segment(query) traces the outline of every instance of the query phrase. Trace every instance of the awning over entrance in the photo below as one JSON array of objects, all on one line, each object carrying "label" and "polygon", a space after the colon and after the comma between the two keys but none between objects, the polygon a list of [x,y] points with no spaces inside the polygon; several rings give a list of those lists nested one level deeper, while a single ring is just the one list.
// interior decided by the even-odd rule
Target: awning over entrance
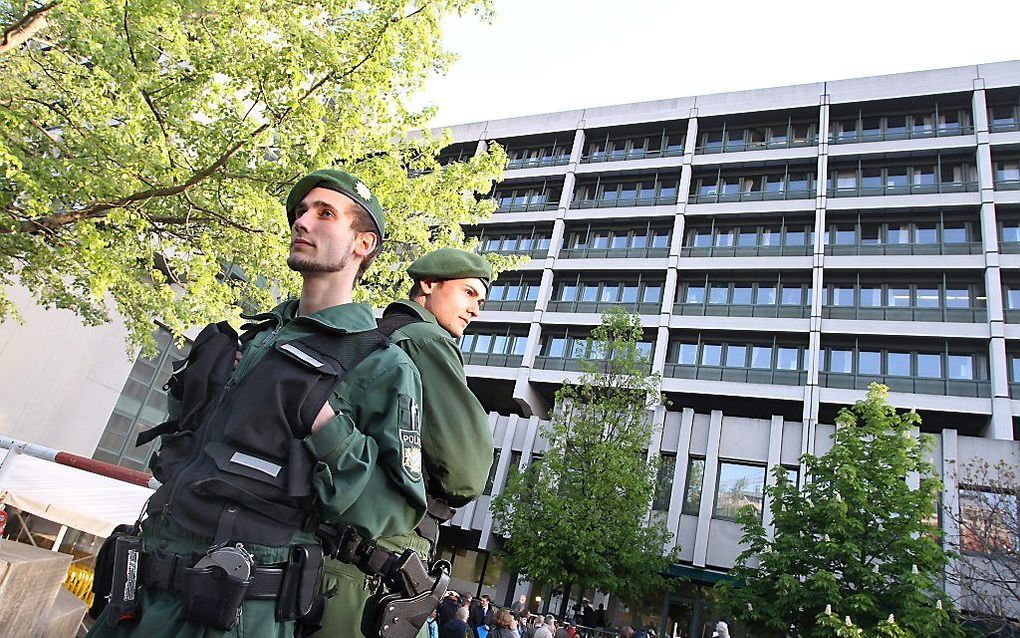
[{"label": "awning over entrance", "polygon": [[[146,501],[154,490],[20,453],[16,458],[7,460],[11,464],[0,485],[0,500],[19,509],[66,526],[102,537],[108,536],[116,525],[134,522]],[[0,459],[5,452],[0,449]]]},{"label": "awning over entrance", "polygon": [[722,581],[733,581],[737,580],[725,572],[711,570],[687,565],[677,564],[672,564],[668,571],[668,575],[672,577],[682,577],[694,582],[706,584],[712,584]]}]

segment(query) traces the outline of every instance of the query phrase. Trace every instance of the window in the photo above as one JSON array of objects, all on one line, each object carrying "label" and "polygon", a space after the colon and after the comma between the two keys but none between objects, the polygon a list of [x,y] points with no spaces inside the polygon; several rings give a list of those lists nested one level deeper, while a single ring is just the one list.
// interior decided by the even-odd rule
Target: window
[{"label": "window", "polygon": [[776,368],[779,370],[800,370],[799,349],[794,347],[777,347],[777,357]]},{"label": "window", "polygon": [[683,514],[695,515],[699,514],[702,495],[705,464],[705,459],[701,458],[690,458],[688,462],[687,475],[682,511]]},{"label": "window", "polygon": [[833,286],[830,290],[830,294],[829,305],[834,306],[854,306],[854,289],[852,285],[846,286]]},{"label": "window", "polygon": [[769,346],[753,346],[752,348],[750,368],[755,369],[770,369],[772,365],[772,348]]},{"label": "window", "polygon": [[701,365],[714,366],[719,366],[721,361],[721,354],[722,346],[715,344],[704,344],[702,347]]},{"label": "window", "polygon": [[960,498],[961,526],[960,532],[961,548],[965,551],[981,553],[1008,552],[1012,554],[1019,548],[1015,522],[1018,518],[1018,500],[1016,494],[1004,493],[974,489],[959,489]]},{"label": "window", "polygon": [[758,305],[775,305],[776,301],[776,286],[772,285],[765,286],[763,285],[759,285],[756,290],[754,303]]},{"label": "window", "polygon": [[697,344],[691,343],[678,343],[674,345],[675,352],[672,360],[681,365],[696,365],[698,348]]},{"label": "window", "polygon": [[662,453],[656,479],[656,487],[651,509],[658,511],[663,511],[668,510],[672,489],[673,479],[676,463],[676,455],[671,453]]},{"label": "window", "polygon": [[804,305],[804,297],[802,287],[789,287],[783,286],[781,301],[782,305]]},{"label": "window", "polygon": [[947,356],[947,366],[948,378],[954,380],[974,380],[973,356],[969,355],[953,355],[951,354]]},{"label": "window", "polygon": [[715,502],[714,518],[735,520],[739,510],[743,507],[750,506],[761,516],[764,495],[765,467],[748,465],[726,462],[721,462],[719,468],[719,476]]},{"label": "window", "polygon": [[911,356],[909,353],[893,352],[887,353],[887,363],[888,375],[893,376],[911,376],[911,369],[910,360]]},{"label": "window", "polygon": [[849,350],[831,350],[828,352],[829,362],[827,372],[846,374],[852,373],[852,363],[853,353]]},{"label": "window", "polygon": [[924,378],[942,378],[942,366],[941,355],[937,354],[923,353],[917,353],[917,376]]},{"label": "window", "polygon": [[703,304],[705,300],[705,286],[688,286],[685,297],[684,303]]},{"label": "window", "polygon": [[747,347],[742,345],[737,345],[729,344],[726,348],[725,367],[746,367]]},{"label": "window", "polygon": [[881,352],[873,351],[858,351],[858,374],[865,375],[881,375]]}]

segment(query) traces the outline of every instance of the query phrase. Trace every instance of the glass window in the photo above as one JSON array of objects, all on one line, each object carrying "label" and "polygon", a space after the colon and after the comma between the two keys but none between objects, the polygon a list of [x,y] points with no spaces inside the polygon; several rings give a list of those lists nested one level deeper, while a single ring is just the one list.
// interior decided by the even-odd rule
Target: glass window
[{"label": "glass window", "polygon": [[910,288],[889,287],[887,291],[887,306],[894,307],[910,307]]},{"label": "glass window", "polygon": [[905,167],[888,168],[887,170],[885,184],[886,188],[890,190],[898,190],[905,189],[908,184],[908,169]]},{"label": "glass window", "polygon": [[911,376],[910,353],[892,352],[887,352],[887,366],[888,370],[887,374],[891,376]]},{"label": "glass window", "polygon": [[858,368],[857,373],[864,375],[881,375],[881,353],[876,351],[858,351]]},{"label": "glass window", "polygon": [[501,301],[505,299],[506,286],[503,284],[495,284],[495,283],[490,286],[488,297],[488,301]]},{"label": "glass window", "polygon": [[759,285],[756,290],[754,303],[760,305],[774,305],[776,302],[776,286],[772,285],[765,286],[763,285]]},{"label": "glass window", "polygon": [[647,303],[657,303],[661,301],[662,286],[658,284],[646,284],[643,291],[642,302]]},{"label": "glass window", "polygon": [[940,307],[939,298],[939,292],[938,288],[918,287],[916,290],[916,307],[921,308],[936,308]]},{"label": "glass window", "polygon": [[517,301],[521,299],[522,286],[518,284],[515,284],[506,286],[505,293],[505,299],[509,301]]},{"label": "glass window", "polygon": [[561,287],[559,300],[564,301],[575,301],[577,296],[578,286],[573,284],[566,284]]},{"label": "glass window", "polygon": [[714,518],[735,519],[740,509],[746,506],[752,507],[761,515],[766,469],[763,467],[721,462],[719,469],[718,487],[716,495]]},{"label": "glass window", "polygon": [[770,369],[772,365],[772,348],[769,346],[752,346],[750,367],[754,369]]},{"label": "glass window", "polygon": [[467,334],[462,336],[460,344],[460,348],[462,352],[468,353],[473,351],[473,346],[475,338],[475,334]]},{"label": "glass window", "polygon": [[800,287],[788,287],[784,286],[782,292],[781,304],[784,305],[796,305],[794,306],[804,305],[803,298],[803,289]]},{"label": "glass window", "polygon": [[750,305],[752,301],[752,289],[750,285],[734,285],[731,303],[737,305]]},{"label": "glass window", "polygon": [[657,473],[656,480],[655,491],[652,503],[652,509],[658,511],[664,511],[668,510],[672,489],[673,479],[676,463],[676,455],[671,453],[662,453],[660,459],[660,464]]},{"label": "glass window", "polygon": [[959,489],[961,519],[960,532],[960,544],[963,551],[991,554],[1015,555],[1018,545],[1016,523],[1018,516],[1018,499],[1016,493],[1005,493],[967,489]]},{"label": "glass window", "polygon": [[492,352],[498,354],[506,354],[508,350],[509,339],[508,336],[502,335],[498,335],[494,337],[492,347]]},{"label": "glass window", "polygon": [[540,286],[536,284],[531,284],[527,286],[525,300],[530,301],[536,301],[538,297],[539,288]]},{"label": "glass window", "polygon": [[620,287],[614,283],[612,284],[604,284],[600,296],[600,301],[614,303],[619,301],[620,295]]},{"label": "glass window", "polygon": [[948,308],[970,308],[970,291],[966,288],[947,288],[945,291],[945,306]]},{"label": "glass window", "polygon": [[741,345],[737,345],[729,344],[726,349],[725,366],[728,367],[746,367],[747,346]]},{"label": "glass window", "polygon": [[655,231],[652,236],[652,248],[669,248],[669,235],[667,232]]},{"label": "glass window", "polygon": [[854,288],[851,286],[833,286],[830,290],[829,306],[854,306]]},{"label": "glass window", "polygon": [[910,234],[910,226],[906,224],[896,226],[890,225],[887,231],[887,239],[890,244],[907,244],[911,243]]},{"label": "glass window", "polygon": [[712,284],[710,288],[708,304],[727,304],[729,288],[728,284]]},{"label": "glass window", "polygon": [[834,236],[834,243],[837,245],[852,245],[856,243],[856,229],[852,227],[837,227]]},{"label": "glass window", "polygon": [[927,378],[942,378],[942,363],[940,354],[917,353],[917,376]]},{"label": "glass window", "polygon": [[699,514],[703,486],[705,460],[700,458],[690,458],[688,464],[684,498],[682,509],[683,514],[695,515]]},{"label": "glass window", "polygon": [[852,374],[852,351],[848,350],[837,350],[833,349],[828,352],[829,365],[827,371],[833,373]]},{"label": "glass window", "polygon": [[597,300],[598,290],[598,284],[582,284],[580,301],[585,302],[594,302]]},{"label": "glass window", "polygon": [[477,336],[473,351],[477,353],[486,353],[490,352],[493,335],[479,334]]},{"label": "glass window", "polygon": [[956,380],[974,380],[973,359],[972,355],[955,355],[951,354],[947,356],[947,368],[948,378]]},{"label": "glass window", "polygon": [[736,241],[738,246],[749,247],[756,246],[758,243],[758,238],[757,229],[753,228],[748,229],[746,228],[741,230]]},{"label": "glass window", "polygon": [[1020,242],[1020,222],[1002,222],[1002,241],[1005,242],[1015,243]]},{"label": "glass window", "polygon": [[546,353],[546,356],[558,358],[562,358],[564,355],[566,343],[566,338],[557,337],[549,340],[548,345],[548,349]]},{"label": "glass window", "polygon": [[717,344],[703,344],[702,349],[701,365],[715,366],[719,366],[721,362],[721,354],[722,346]]},{"label": "glass window", "polygon": [[698,344],[690,343],[679,343],[674,345],[675,351],[675,357],[674,361],[679,364],[686,365],[696,365]]},{"label": "glass window", "polygon": [[634,282],[629,284],[624,284],[622,288],[622,293],[619,300],[623,303],[636,303],[638,299],[638,285]]},{"label": "glass window", "polygon": [[719,229],[715,238],[715,247],[731,247],[734,245],[735,235],[734,229]]},{"label": "glass window", "polygon": [[684,303],[704,304],[705,299],[705,286],[688,286],[686,292]]},{"label": "glass window", "polygon": [[1010,288],[1006,290],[1007,309],[1020,309],[1020,288]]},{"label": "glass window", "polygon": [[943,227],[943,243],[950,244],[967,243],[967,228],[965,224],[961,224],[957,225],[947,225]]},{"label": "glass window", "polygon": [[1010,363],[1011,381],[1016,382],[1020,381],[1020,356],[1012,356],[1010,359]]},{"label": "glass window", "polygon": [[937,233],[937,226],[934,224],[918,224],[915,230],[915,243],[922,244],[938,244]]},{"label": "glass window", "polygon": [[799,370],[799,348],[791,347],[777,347],[777,361],[776,368],[780,370]]},{"label": "glass window", "polygon": [[883,304],[881,303],[882,295],[882,291],[881,287],[863,286],[859,289],[860,301],[860,307],[879,307]]},{"label": "glass window", "polygon": [[638,234],[631,237],[630,246],[632,248],[640,249],[647,247],[648,239],[647,235],[642,234]]},{"label": "glass window", "polygon": [[760,246],[778,246],[780,243],[780,230],[777,228],[769,228],[767,227],[762,229],[760,241]]},{"label": "glass window", "polygon": [[511,354],[521,356],[525,354],[527,343],[527,338],[524,336],[514,336],[513,339],[513,345]]},{"label": "glass window", "polygon": [[806,245],[804,230],[787,230],[785,237],[785,244],[789,246],[801,246]]}]

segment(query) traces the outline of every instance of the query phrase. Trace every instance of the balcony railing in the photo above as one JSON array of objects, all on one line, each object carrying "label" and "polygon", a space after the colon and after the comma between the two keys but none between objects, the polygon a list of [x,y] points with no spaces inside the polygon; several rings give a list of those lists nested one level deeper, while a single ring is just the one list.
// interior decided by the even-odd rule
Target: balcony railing
[{"label": "balcony railing", "polygon": [[[565,371],[581,371],[585,364],[589,362],[599,364],[599,361],[585,359],[543,356],[536,356],[534,366],[537,369]],[[651,364],[649,363],[645,371],[650,373],[651,369]]]},{"label": "balcony railing", "polygon": [[533,203],[519,204],[513,204],[506,206],[499,206],[494,213],[528,212],[533,211],[540,211],[555,210],[558,206],[558,201],[559,197],[557,196],[555,201],[546,201]]},{"label": "balcony railing", "polygon": [[769,369],[756,369],[737,367],[701,366],[672,363],[666,363],[664,370],[664,376],[674,378],[766,384],[781,385],[804,385],[807,381],[807,375],[806,371]]},{"label": "balcony railing", "polygon": [[621,149],[610,151],[601,151],[588,154],[582,157],[581,163],[595,163],[632,160],[666,157],[672,157],[681,156],[685,153],[682,145],[678,147],[672,147],[662,150],[631,149],[629,150]]},{"label": "balcony railing", "polygon": [[892,321],[958,322],[965,323],[983,323],[987,321],[987,310],[983,308],[907,308],[885,307],[825,306],[822,309],[822,317],[828,319],[873,320]]},{"label": "balcony railing", "polygon": [[712,203],[758,201],[774,201],[809,198],[814,197],[814,190],[810,188],[792,189],[774,191],[752,191],[732,193],[733,192],[691,193],[688,200],[689,203]]},{"label": "balcony railing", "polygon": [[987,398],[991,396],[990,390],[991,386],[989,381],[954,380],[881,375],[861,375],[827,372],[819,372],[819,385],[831,388],[866,390],[869,384],[875,382],[886,385],[894,392]]},{"label": "balcony railing", "polygon": [[675,195],[671,196],[631,197],[625,198],[601,199],[580,199],[573,203],[571,207],[581,209],[596,208],[632,207],[643,206],[672,205],[677,203],[677,197]]},{"label": "balcony railing", "polygon": [[1020,179],[996,179],[994,182],[994,186],[995,190],[1005,191],[1008,190],[1020,190]]},{"label": "balcony railing", "polygon": [[771,244],[764,246],[733,246],[717,247],[713,246],[703,247],[686,246],[681,249],[681,256],[688,257],[742,257],[749,256],[753,257],[762,256],[804,256],[813,254],[813,246],[803,245],[776,246]]},{"label": "balcony railing", "polygon": [[549,250],[548,246],[543,248],[537,248],[529,250],[487,250],[481,249],[477,252],[481,254],[486,254],[491,253],[503,255],[519,255],[528,256],[534,258],[543,258],[548,256]]},{"label": "balcony railing", "polygon": [[[825,245],[824,250],[826,255],[920,255],[981,254],[983,250],[982,242],[961,242],[959,243],[896,243],[874,244],[841,244],[837,245],[829,244]],[[1020,243],[1017,250],[1020,251]]]},{"label": "balcony railing", "polygon": [[546,309],[550,312],[565,312],[602,314],[616,308],[621,308],[631,313],[644,314],[658,314],[661,307],[661,302],[634,302],[630,303],[612,302],[592,302],[560,301],[550,301]]},{"label": "balcony railing", "polygon": [[1010,398],[1015,399],[1020,399],[1020,383],[1015,382],[1011,382],[1008,384],[1009,388],[1009,394]]},{"label": "balcony railing", "polygon": [[817,145],[817,135],[812,135],[806,138],[797,140],[788,139],[758,142],[747,142],[743,140],[732,140],[707,142],[696,149],[695,154],[711,154],[788,148],[809,147]]},{"label": "balcony railing", "polygon": [[657,257],[667,257],[669,253],[669,247],[657,248],[645,247],[643,248],[584,248],[562,249],[559,253],[559,258],[613,258],[646,257],[652,258]]},{"label": "balcony railing", "polygon": [[909,139],[918,139],[938,137],[947,137],[974,134],[973,126],[956,123],[943,125],[937,127],[931,126],[921,127],[916,129],[883,131],[884,130],[848,131],[830,134],[829,141],[833,144],[842,144]]},{"label": "balcony railing", "polygon": [[465,364],[470,365],[474,365],[498,367],[508,367],[517,368],[522,365],[523,359],[523,355],[493,353],[464,353]]},{"label": "balcony railing", "polygon": [[780,318],[810,318],[811,305],[743,304],[694,304],[676,303],[673,312],[678,315],[699,316],[761,317]]},{"label": "balcony railing", "polygon": [[1020,131],[1020,119],[1016,118],[1009,118],[1011,119],[990,122],[989,127],[990,132],[1001,132]]},{"label": "balcony railing", "polygon": [[500,300],[500,301],[486,300],[484,306],[485,312],[494,311],[533,311],[536,306],[536,300]]},{"label": "balcony railing", "polygon": [[861,197],[895,195],[972,192],[978,191],[978,181],[969,181],[967,182],[941,182],[933,184],[913,184],[874,186],[831,187],[826,190],[829,197]]},{"label": "balcony railing", "polygon": [[561,156],[550,156],[538,158],[521,158],[508,160],[506,167],[507,170],[565,165],[569,163],[570,159],[569,155]]}]

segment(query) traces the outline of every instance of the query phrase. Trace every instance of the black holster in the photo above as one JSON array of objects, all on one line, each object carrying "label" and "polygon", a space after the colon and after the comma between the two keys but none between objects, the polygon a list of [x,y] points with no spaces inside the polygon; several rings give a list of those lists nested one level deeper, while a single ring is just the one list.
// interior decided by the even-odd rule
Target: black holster
[{"label": "black holster", "polygon": [[103,543],[97,555],[94,573],[93,587],[94,599],[88,611],[89,616],[94,619],[98,619],[103,611],[110,606],[107,621],[111,626],[120,622],[139,619],[141,610],[138,597],[139,573],[142,549],[137,527],[130,525],[121,525],[116,527]]},{"label": "black holster", "polygon": [[200,568],[183,568],[180,586],[180,594],[183,604],[181,618],[226,631],[232,629],[236,624],[240,616],[242,605],[252,578],[242,579],[229,575],[222,569],[212,566]]},{"label": "black holster", "polygon": [[[427,571],[416,552],[407,549],[402,555],[395,571],[389,581],[390,591],[371,596],[369,606],[375,602],[375,614],[369,619],[368,615],[363,616],[363,631],[366,636],[384,638],[414,638],[425,623],[430,614],[440,603],[448,588],[450,567],[446,561],[438,561]],[[372,622],[368,627],[365,621]]]}]

